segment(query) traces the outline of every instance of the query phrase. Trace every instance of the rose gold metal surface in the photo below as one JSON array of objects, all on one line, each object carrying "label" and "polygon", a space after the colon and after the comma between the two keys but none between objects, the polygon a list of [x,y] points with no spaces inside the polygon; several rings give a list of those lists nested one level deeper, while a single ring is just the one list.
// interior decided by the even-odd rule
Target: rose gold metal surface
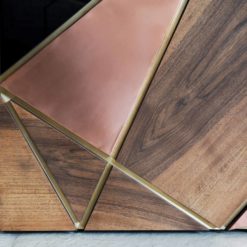
[{"label": "rose gold metal surface", "polygon": [[180,0],[104,0],[92,10],[52,42],[28,62],[3,82],[2,86],[6,89],[87,141],[91,144],[105,152],[110,154],[123,125],[132,109],[138,93],[156,54],[161,46],[165,34],[179,5]]},{"label": "rose gold metal surface", "polygon": [[231,228],[231,230],[240,229],[246,229],[247,231],[247,212],[246,210],[243,214],[235,223]]}]

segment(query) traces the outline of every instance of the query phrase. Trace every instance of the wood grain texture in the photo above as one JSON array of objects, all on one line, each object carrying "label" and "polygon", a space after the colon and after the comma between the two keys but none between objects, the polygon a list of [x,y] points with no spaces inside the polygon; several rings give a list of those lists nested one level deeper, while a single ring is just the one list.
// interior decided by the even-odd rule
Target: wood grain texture
[{"label": "wood grain texture", "polygon": [[95,208],[86,228],[87,231],[92,230],[97,230],[101,231],[110,230],[125,230],[129,231],[138,230],[196,230],[206,230],[201,226],[187,216],[174,208],[140,185],[130,179],[114,168],[112,171],[110,176]]},{"label": "wood grain texture", "polygon": [[216,225],[221,227],[233,212],[247,197],[247,80],[247,57],[246,53],[247,43],[247,15],[247,2],[243,0],[224,0],[215,1],[191,0],[168,50],[156,75],[118,157],[118,161],[124,164],[130,169],[151,182]]},{"label": "wood grain texture", "polygon": [[87,151],[75,144],[62,134],[57,131],[21,108],[15,105],[17,111],[29,133],[32,139],[38,148],[40,152],[69,202],[78,219],[81,220],[85,209],[91,197],[97,183],[104,169],[105,162],[100,160]]},{"label": "wood grain texture", "polygon": [[56,230],[74,230],[74,227],[70,219],[50,185],[47,179],[39,167],[29,148],[26,144],[20,133],[16,128],[9,114],[4,106],[0,106],[0,231],[36,231],[41,230],[45,231]]}]

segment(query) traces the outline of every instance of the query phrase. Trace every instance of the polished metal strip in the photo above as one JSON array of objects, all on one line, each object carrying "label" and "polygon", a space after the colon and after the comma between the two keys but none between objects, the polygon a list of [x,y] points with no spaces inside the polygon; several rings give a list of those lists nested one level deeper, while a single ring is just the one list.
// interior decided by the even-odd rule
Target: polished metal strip
[{"label": "polished metal strip", "polygon": [[89,143],[85,140],[81,138],[74,133],[67,129],[57,122],[39,111],[18,97],[13,95],[9,91],[4,88],[0,86],[0,93],[1,93],[12,100],[11,101],[15,103],[21,107],[46,123],[51,126],[59,132],[63,134],[69,138],[72,141],[96,156],[100,159],[105,161],[108,156],[109,158],[109,155],[100,150]]},{"label": "polished metal strip", "polygon": [[0,105],[3,104],[10,102],[11,100],[9,97],[0,92]]},{"label": "polished metal strip", "polygon": [[74,224],[76,228],[79,228],[80,224],[69,203],[63,193],[49,169],[35,144],[33,142],[29,134],[18,115],[18,114],[11,103],[11,102],[7,103],[6,102],[6,107],[16,124],[30,148],[32,152],[36,158],[41,168],[44,172],[50,182],[56,193],[70,217]]},{"label": "polished metal strip", "polygon": [[108,163],[111,164],[120,171],[153,193],[174,207],[182,212],[187,215],[194,220],[208,229],[212,229],[216,230],[220,229],[213,224],[192,210],[176,200],[172,197],[162,191],[154,185],[149,182],[133,172],[118,162],[114,159],[110,157],[108,159]]},{"label": "polished metal strip", "polygon": [[172,21],[168,30],[164,35],[163,41],[161,46],[159,50],[157,51],[156,56],[155,56],[147,74],[146,78],[143,83],[138,96],[137,97],[136,101],[126,121],[123,126],[119,135],[116,141],[111,154],[112,157],[116,157],[131,127],[139,109],[144,98],[153,79],[165,54],[168,47],[175,32],[184,12],[189,0],[181,0],[175,15]]},{"label": "polished metal strip", "polygon": [[[219,229],[211,223],[167,194],[165,193],[155,186],[128,169],[116,161],[115,159],[123,143],[130,128],[137,113],[154,75],[158,68],[173,35],[184,10],[189,0],[182,0],[176,16],[173,21],[170,29],[163,44],[152,65],[138,97],[136,103],[121,132],[113,149],[111,156],[110,156],[87,142],[59,124],[55,121],[42,113],[19,98],[13,95],[5,89],[0,86],[0,92],[4,93],[8,97],[14,102],[44,121],[56,129],[64,134],[76,143],[86,149],[93,154],[94,154],[99,158],[107,162],[107,165],[98,183],[86,210],[86,214],[82,221],[79,223],[75,217],[73,221],[78,229],[84,228],[90,216],[99,196],[110,173],[112,166],[113,166],[158,196],[202,225],[209,229]],[[20,61],[0,77],[0,81],[4,80],[12,73],[28,60],[46,45],[54,39],[49,36],[46,44],[43,44],[41,48],[36,51],[31,52],[29,56],[27,55],[25,59]],[[73,24],[73,23],[80,18],[77,13],[76,17],[71,17],[75,21],[69,20],[70,24],[65,25],[64,30]],[[91,1],[92,6],[93,6],[100,1]],[[62,31],[57,32],[56,38]],[[59,187],[56,189],[60,190]],[[63,196],[65,200],[67,199]]]},{"label": "polished metal strip", "polygon": [[92,213],[97,202],[99,197],[101,194],[109,176],[113,167],[112,166],[111,164],[107,163],[107,164],[100,178],[94,191],[92,195],[85,211],[82,219],[80,223],[81,223],[82,229],[85,229],[86,226]]},{"label": "polished metal strip", "polygon": [[[123,126],[111,153],[111,157],[115,159],[117,156],[125,140],[129,130],[131,127],[137,114],[143,100],[145,96],[153,78],[157,70],[172,38],[183,13],[188,2],[188,0],[181,0],[180,6],[179,6],[174,18],[172,21],[167,33],[165,33],[164,38],[162,44],[155,57],[144,81],[137,98],[133,108],[131,112]],[[108,178],[113,167],[108,163],[99,181],[87,207],[85,213],[81,222],[81,225],[85,228],[87,224],[95,206],[99,197]]]},{"label": "polished metal strip", "polygon": [[1,75],[0,76],[0,84],[23,65],[26,63],[34,56],[45,47],[50,43],[57,37],[71,26],[83,16],[87,13],[102,0],[92,0],[74,15],[67,21],[56,30],[40,43],[33,49],[22,58],[5,72]]}]

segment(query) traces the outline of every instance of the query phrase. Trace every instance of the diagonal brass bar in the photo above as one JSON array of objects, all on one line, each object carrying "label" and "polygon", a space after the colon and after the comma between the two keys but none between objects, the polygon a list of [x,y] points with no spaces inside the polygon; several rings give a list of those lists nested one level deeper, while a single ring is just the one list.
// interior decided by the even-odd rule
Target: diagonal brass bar
[{"label": "diagonal brass bar", "polygon": [[70,217],[74,224],[76,228],[78,228],[80,224],[69,203],[63,193],[52,174],[49,169],[35,144],[33,142],[29,134],[18,115],[11,102],[5,103],[8,110],[16,124],[30,148],[32,152],[36,158],[41,168],[44,172],[50,182],[56,193]]},{"label": "diagonal brass bar", "polygon": [[82,219],[80,223],[82,224],[80,224],[83,230],[86,226],[93,211],[98,199],[101,194],[109,176],[113,167],[111,167],[113,166],[109,163],[108,162],[100,178],[94,191],[92,195],[85,211]]},{"label": "diagonal brass bar", "polygon": [[9,91],[5,89],[0,86],[0,93],[11,99],[11,101],[15,103],[21,107],[22,108],[29,112],[33,115],[40,119],[55,129],[66,136],[75,143],[77,144],[91,153],[95,155],[100,159],[105,161],[106,159],[109,155],[97,148],[92,145],[85,140],[81,138],[74,133],[67,129],[57,122],[44,114],[33,107],[18,97],[13,95]]},{"label": "diagonal brass bar", "polygon": [[154,185],[149,182],[136,174],[118,162],[114,159],[110,157],[108,159],[108,163],[112,164],[113,166],[126,175],[150,191],[155,194],[162,199],[182,212],[187,215],[194,220],[208,229],[212,229],[216,230],[220,229],[213,224],[192,210],[176,200],[172,197],[162,191]]},{"label": "diagonal brass bar", "polygon": [[26,63],[35,55],[50,43],[57,37],[71,26],[83,16],[87,13],[102,0],[92,0],[74,15],[67,21],[51,34],[33,49],[28,53],[21,59],[0,76],[0,84],[18,69],[23,65]]},{"label": "diagonal brass bar", "polygon": [[[180,20],[187,4],[189,0],[181,0],[180,6],[179,6],[170,26],[168,32],[164,35],[164,39],[160,48],[157,53],[144,81],[139,94],[132,110],[123,126],[123,127],[118,137],[111,153],[112,158],[116,159],[119,152],[133,123],[136,116],[149,87],[154,76],[161,62],[163,57],[174,34]],[[111,163],[107,163],[107,165],[93,193],[82,220],[81,224],[84,229],[91,215],[99,197],[108,178],[112,169]]]},{"label": "diagonal brass bar", "polygon": [[[133,122],[154,75],[158,68],[177,26],[180,19],[189,0],[182,0],[181,5],[168,33],[160,50],[156,57],[155,61],[152,65],[138,97],[136,103],[119,136],[112,152],[110,156],[93,146],[89,143],[62,126],[52,119],[43,114],[19,98],[13,95],[5,89],[0,87],[0,92],[22,107],[47,123],[59,131],[67,136],[76,143],[95,155],[99,158],[107,162],[106,168],[103,173],[88,205],[85,215],[80,223],[76,219],[75,224],[78,229],[83,229],[86,225],[99,196],[110,173],[112,166],[113,166],[158,196],[202,225],[209,229],[219,229],[211,223],[167,194],[149,182],[137,175],[115,160],[120,149]],[[20,63],[12,68],[9,72],[4,74],[0,77],[0,81],[5,79],[18,68],[32,57],[32,56],[38,52],[36,51]],[[73,23],[72,20],[64,30],[75,22],[77,18],[75,18]],[[91,1],[92,6],[97,3],[100,1]],[[225,229],[225,226],[224,226],[220,229]],[[78,19],[82,16],[77,17]],[[57,36],[61,33],[60,31]],[[47,45],[52,39],[51,38]]]},{"label": "diagonal brass bar", "polygon": [[116,158],[121,147],[133,123],[139,109],[144,98],[153,79],[156,73],[170,43],[175,32],[184,12],[189,1],[190,0],[181,0],[176,12],[167,31],[164,35],[163,40],[161,46],[157,52],[147,74],[146,78],[145,78],[132,110],[129,115],[123,126],[121,131],[118,137],[111,153],[112,157]]}]

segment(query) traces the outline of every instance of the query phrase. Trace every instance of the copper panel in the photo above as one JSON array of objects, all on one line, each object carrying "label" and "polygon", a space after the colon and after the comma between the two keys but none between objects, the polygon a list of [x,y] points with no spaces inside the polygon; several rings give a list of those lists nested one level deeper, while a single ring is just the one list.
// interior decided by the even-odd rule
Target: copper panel
[{"label": "copper panel", "polygon": [[237,220],[231,228],[231,230],[240,229],[247,229],[247,211],[245,211],[241,217]]},{"label": "copper panel", "polygon": [[147,75],[155,55],[161,46],[164,36],[181,0],[134,0],[104,0],[70,28],[51,43],[26,64],[13,74],[3,83],[3,87],[78,135],[106,153],[110,153],[125,121],[130,113],[142,84]]}]

